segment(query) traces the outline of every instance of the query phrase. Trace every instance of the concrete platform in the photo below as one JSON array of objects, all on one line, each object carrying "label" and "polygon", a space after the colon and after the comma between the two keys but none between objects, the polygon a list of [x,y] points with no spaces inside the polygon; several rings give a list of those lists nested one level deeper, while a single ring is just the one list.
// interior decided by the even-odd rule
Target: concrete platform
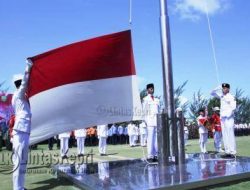
[{"label": "concrete platform", "polygon": [[113,190],[124,189],[182,189],[193,189],[223,183],[230,182],[242,179],[250,178],[250,158],[246,157],[238,157],[235,159],[224,159],[219,156],[221,155],[211,154],[186,154],[186,164],[181,166],[176,166],[172,163],[170,166],[162,167],[157,164],[149,164],[143,160],[139,159],[133,160],[115,161],[84,164],[78,165],[79,164],[71,165],[57,165],[53,168],[56,170],[58,177],[63,177],[68,179],[82,189],[91,189],[95,190],[102,189],[109,189]]}]

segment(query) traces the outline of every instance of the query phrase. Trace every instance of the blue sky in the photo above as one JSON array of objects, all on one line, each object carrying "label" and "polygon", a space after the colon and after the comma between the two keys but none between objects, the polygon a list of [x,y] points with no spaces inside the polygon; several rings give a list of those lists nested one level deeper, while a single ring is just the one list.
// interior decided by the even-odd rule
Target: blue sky
[{"label": "blue sky", "polygon": [[[10,93],[13,89],[11,82],[13,74],[24,72],[26,58],[69,43],[97,36],[129,29],[132,31],[134,53],[140,89],[150,82],[154,82],[156,87],[156,94],[162,95],[162,82],[161,59],[159,23],[159,0],[132,0],[132,25],[129,25],[129,0],[44,0],[40,1],[28,0],[16,0],[8,1],[1,1],[0,10],[0,61],[1,67],[0,82],[6,80],[6,86],[11,86]],[[208,27],[204,8],[201,3],[205,0],[168,0],[171,32],[174,81],[175,87],[188,80],[184,97],[190,99],[193,93],[201,89],[205,97],[209,97],[210,90],[218,85],[217,83],[212,51],[210,43]],[[250,93],[250,77],[249,73],[250,55],[250,1],[242,0],[207,0],[207,6],[210,17],[216,52],[220,81],[231,83],[233,92],[236,87],[243,89],[248,97]]]}]

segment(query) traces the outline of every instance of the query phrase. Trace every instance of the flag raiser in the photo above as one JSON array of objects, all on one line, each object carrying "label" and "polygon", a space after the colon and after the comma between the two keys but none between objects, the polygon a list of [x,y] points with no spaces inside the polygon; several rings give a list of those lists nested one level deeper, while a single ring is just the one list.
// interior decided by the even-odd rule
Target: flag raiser
[{"label": "flag raiser", "polygon": [[62,132],[70,131],[81,128],[85,128],[102,124],[106,124],[141,119],[141,105],[135,69],[130,31],[123,31],[67,45],[30,58],[33,63],[29,82],[28,93],[31,106],[32,116],[32,121],[30,143],[33,144],[47,139]]}]

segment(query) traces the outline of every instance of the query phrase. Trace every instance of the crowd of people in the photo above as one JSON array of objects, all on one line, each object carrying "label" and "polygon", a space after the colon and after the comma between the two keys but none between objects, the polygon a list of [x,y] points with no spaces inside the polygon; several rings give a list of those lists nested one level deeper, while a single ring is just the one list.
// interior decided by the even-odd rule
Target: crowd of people
[{"label": "crowd of people", "polygon": [[74,131],[62,133],[55,137],[48,140],[48,147],[52,151],[54,142],[56,142],[58,150],[60,148],[62,159],[67,158],[68,149],[74,146],[78,148],[78,155],[79,157],[84,155],[84,146],[99,146],[99,152],[101,156],[106,156],[106,148],[108,144],[110,145],[127,144],[131,147],[140,146],[146,147],[147,137],[147,130],[145,122],[141,121],[136,122],[130,122],[126,124],[120,125],[122,124],[99,125],[94,127],[79,129]]}]

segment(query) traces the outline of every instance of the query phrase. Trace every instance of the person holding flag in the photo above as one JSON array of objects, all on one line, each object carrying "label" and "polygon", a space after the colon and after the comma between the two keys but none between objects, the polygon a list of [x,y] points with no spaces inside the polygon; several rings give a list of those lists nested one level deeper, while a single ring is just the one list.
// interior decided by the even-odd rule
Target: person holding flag
[{"label": "person holding flag", "polygon": [[13,129],[13,158],[12,156],[14,166],[13,173],[13,190],[25,190],[24,186],[25,180],[25,176],[28,158],[29,144],[29,139],[31,128],[31,111],[29,102],[28,97],[26,93],[28,85],[29,80],[29,76],[32,65],[32,60],[31,62],[28,58],[24,76],[20,74],[14,76],[13,80],[16,88],[16,90],[13,95],[12,101],[12,105],[14,110],[15,118],[15,123]]},{"label": "person holding flag", "polygon": [[208,137],[208,130],[205,126],[205,122],[207,122],[207,115],[204,109],[200,109],[199,111],[199,115],[197,119],[197,123],[199,128],[198,131],[199,129],[199,140],[200,148],[202,153],[207,153],[206,146],[207,141]]},{"label": "person holding flag", "polygon": [[220,115],[220,111],[219,107],[214,107],[213,110],[214,113],[213,114],[210,118],[210,120],[209,118],[211,125],[212,123],[212,129],[214,141],[214,145],[216,152],[225,152],[222,149],[222,145],[221,141],[222,137],[221,126]]}]

